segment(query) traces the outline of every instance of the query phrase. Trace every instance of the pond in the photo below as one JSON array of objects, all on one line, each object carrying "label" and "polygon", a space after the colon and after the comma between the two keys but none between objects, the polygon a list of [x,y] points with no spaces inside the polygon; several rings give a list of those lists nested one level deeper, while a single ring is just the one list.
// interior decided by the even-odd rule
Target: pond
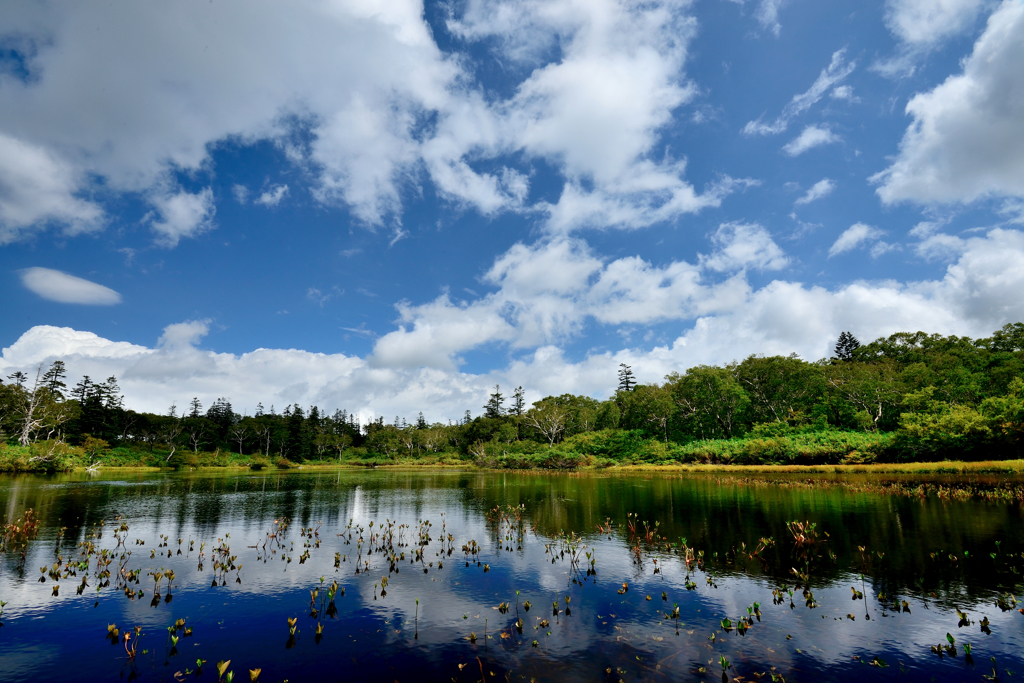
[{"label": "pond", "polygon": [[918,480],[905,477],[894,490],[870,476],[768,481],[726,476],[364,471],[331,471],[13,476],[0,479],[0,505],[7,523],[33,516],[7,531],[0,560],[0,680],[291,681],[346,678],[387,681],[458,681],[863,680],[975,680],[1024,674],[1024,601],[1017,602],[1024,562],[1024,527],[1020,500],[935,494],[939,486],[956,488],[956,477],[934,481],[914,495]]}]

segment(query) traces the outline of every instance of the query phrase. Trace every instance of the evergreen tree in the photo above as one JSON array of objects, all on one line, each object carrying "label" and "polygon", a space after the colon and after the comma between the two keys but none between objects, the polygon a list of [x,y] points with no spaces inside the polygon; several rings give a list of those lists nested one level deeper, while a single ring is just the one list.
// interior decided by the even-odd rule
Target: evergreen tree
[{"label": "evergreen tree", "polygon": [[834,350],[836,359],[840,361],[848,361],[852,360],[854,351],[860,347],[861,343],[848,331],[843,331],[840,335]]},{"label": "evergreen tree", "polygon": [[65,382],[63,381],[66,377],[66,370],[64,362],[61,359],[54,362],[43,376],[42,380],[44,385],[49,391],[63,399],[66,386]]},{"label": "evergreen tree", "polygon": [[500,392],[500,385],[495,385],[495,392],[489,395],[489,399],[484,407],[485,412],[483,417],[490,418],[501,418],[504,414],[503,405],[504,401],[504,397]]},{"label": "evergreen tree", "polygon": [[193,418],[197,418],[201,416],[201,412],[202,406],[201,402],[198,397],[194,397],[190,403],[190,410],[189,417]]},{"label": "evergreen tree", "polygon": [[512,405],[509,411],[509,413],[518,417],[522,416],[525,410],[525,394],[522,385],[516,388],[513,394]]},{"label": "evergreen tree", "polygon": [[27,380],[27,375],[21,371],[17,371],[8,376],[8,379],[12,380],[16,385],[23,388],[25,383]]},{"label": "evergreen tree", "polygon": [[472,420],[471,412],[468,410],[466,410],[464,415],[464,419],[463,424],[464,424],[468,425]]},{"label": "evergreen tree", "polygon": [[102,386],[102,399],[104,408],[111,410],[121,410],[123,407],[123,396],[120,392],[119,386],[115,376],[110,376]]},{"label": "evergreen tree", "polygon": [[311,437],[306,425],[304,410],[296,403],[294,406],[289,406],[290,410],[285,417],[287,432],[285,443],[285,454],[287,458],[299,461],[308,459]]},{"label": "evergreen tree", "polygon": [[80,381],[75,386],[71,393],[73,399],[77,400],[80,404],[84,404],[91,391],[92,382],[88,375],[84,375]]},{"label": "evergreen tree", "polygon": [[624,363],[620,363],[620,368],[618,374],[619,380],[618,391],[630,391],[635,387],[637,383],[630,367]]},{"label": "evergreen tree", "polygon": [[427,429],[427,423],[424,416],[422,411],[419,411],[416,426],[417,430]]}]

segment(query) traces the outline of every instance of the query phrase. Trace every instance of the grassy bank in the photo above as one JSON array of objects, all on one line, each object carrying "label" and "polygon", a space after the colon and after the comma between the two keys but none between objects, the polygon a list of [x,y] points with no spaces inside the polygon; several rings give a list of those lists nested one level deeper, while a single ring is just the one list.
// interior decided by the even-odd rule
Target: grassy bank
[{"label": "grassy bank", "polygon": [[1024,473],[1024,460],[1000,458],[1001,452],[982,459],[976,451],[963,459],[918,458],[924,462],[909,462],[900,454],[898,440],[892,434],[826,430],[776,434],[758,434],[738,439],[694,441],[685,445],[651,439],[636,431],[604,430],[580,434],[550,446],[530,441],[501,442],[496,440],[475,445],[467,454],[452,450],[416,456],[387,457],[364,448],[347,449],[337,458],[309,459],[299,462],[261,454],[241,454],[222,449],[203,451],[131,448],[127,447],[93,450],[50,441],[21,446],[0,443],[0,472],[55,472],[82,469],[140,468],[169,469],[217,468],[256,469],[306,467],[449,467],[518,470],[559,470],[604,469],[656,471],[837,473],[860,472],[893,473]]}]

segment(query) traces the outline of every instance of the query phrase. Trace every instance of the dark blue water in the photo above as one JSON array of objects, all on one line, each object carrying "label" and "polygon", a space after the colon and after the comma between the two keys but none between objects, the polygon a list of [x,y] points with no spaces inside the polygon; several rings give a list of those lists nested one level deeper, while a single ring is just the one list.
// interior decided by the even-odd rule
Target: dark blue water
[{"label": "dark blue water", "polygon": [[[260,668],[259,680],[491,681],[704,680],[729,680],[918,680],[984,680],[995,656],[1000,681],[1024,674],[1024,604],[1014,603],[1024,569],[1022,515],[1018,503],[924,499],[827,489],[749,487],[706,478],[377,472],[275,473],[228,476],[197,474],[19,477],[0,480],[0,503],[7,521],[33,507],[40,529],[23,547],[13,537],[0,560],[0,599],[6,604],[0,629],[1,681],[136,680],[217,680],[220,660],[239,682]],[[817,525],[801,541],[785,523],[796,519]],[[150,574],[171,569],[176,577],[170,590]],[[126,654],[123,633],[133,634],[135,657]],[[327,594],[336,581],[333,607]]]}]

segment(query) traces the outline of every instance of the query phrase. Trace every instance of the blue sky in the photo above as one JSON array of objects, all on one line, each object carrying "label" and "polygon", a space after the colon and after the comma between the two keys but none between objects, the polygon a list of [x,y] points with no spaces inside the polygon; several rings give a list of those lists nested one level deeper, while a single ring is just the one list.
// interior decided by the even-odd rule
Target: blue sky
[{"label": "blue sky", "polygon": [[0,365],[4,375],[64,357],[73,375],[118,376],[130,406],[162,412],[172,402],[228,396],[239,409],[293,403],[412,418],[419,409],[437,421],[480,410],[489,387],[523,385],[531,400],[553,393],[610,394],[619,362],[628,362],[645,382],[703,363],[725,363],[756,353],[825,357],[843,329],[865,340],[904,329],[979,336],[1024,317],[1024,5],[1018,0],[900,0],[820,3],[796,0],[414,2],[351,2],[106,4],[5,3],[0,10]]}]

